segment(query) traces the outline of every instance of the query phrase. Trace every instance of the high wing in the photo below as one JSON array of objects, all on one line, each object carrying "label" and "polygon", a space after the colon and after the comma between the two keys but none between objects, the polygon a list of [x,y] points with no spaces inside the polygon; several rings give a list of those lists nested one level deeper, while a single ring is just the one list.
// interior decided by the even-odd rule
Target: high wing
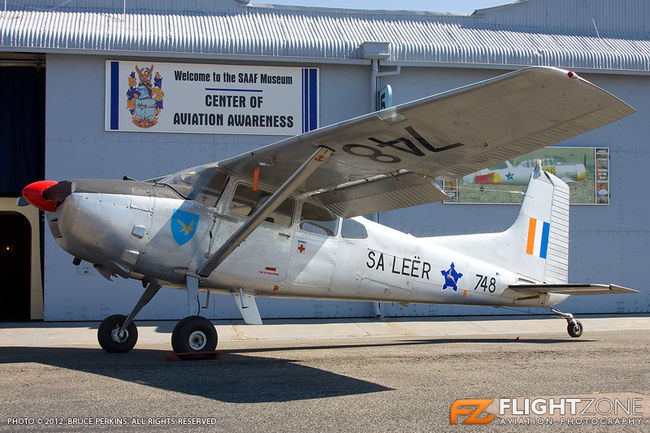
[{"label": "high wing", "polygon": [[[553,68],[528,68],[455,90],[375,112],[278,142],[218,163],[179,173],[174,177],[187,178],[195,186],[211,170],[225,169],[240,178],[252,178],[255,187],[258,182],[274,192],[197,270],[197,276],[206,277],[220,265],[272,211],[291,194],[310,194],[314,199],[344,218],[442,200],[446,197],[434,178],[457,178],[497,163],[577,135],[617,120],[633,112],[630,106],[571,72]],[[188,287],[196,285],[196,277],[188,275]]]},{"label": "high wing", "polygon": [[510,285],[509,288],[525,294],[556,293],[570,295],[584,295],[609,294],[640,293],[636,290],[627,288],[611,284],[610,285],[598,284],[543,284],[539,285]]},{"label": "high wing", "polygon": [[537,67],[524,69],[454,90],[375,112],[284,140],[220,162],[221,167],[244,178],[252,178],[256,168],[261,167],[260,182],[273,189],[278,187],[318,148],[328,148],[333,152],[322,165],[298,186],[296,192],[312,194],[312,198],[341,216],[348,217],[438,201],[447,198],[433,178],[454,179],[517,156],[569,138],[615,121],[634,112],[632,108],[615,97],[571,72],[555,68]]}]

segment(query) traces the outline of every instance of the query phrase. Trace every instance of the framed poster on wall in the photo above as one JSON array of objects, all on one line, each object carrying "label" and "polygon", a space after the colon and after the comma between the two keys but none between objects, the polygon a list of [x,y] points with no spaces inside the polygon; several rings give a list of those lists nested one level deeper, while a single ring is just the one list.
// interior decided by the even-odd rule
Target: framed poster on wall
[{"label": "framed poster on wall", "polygon": [[568,184],[571,192],[570,204],[605,205],[609,204],[609,149],[605,147],[558,147],[550,146],[479,171],[452,181],[445,181],[443,187],[451,199],[444,203],[471,204],[520,204],[522,200],[532,171],[538,159],[542,161],[543,170],[553,173]]}]

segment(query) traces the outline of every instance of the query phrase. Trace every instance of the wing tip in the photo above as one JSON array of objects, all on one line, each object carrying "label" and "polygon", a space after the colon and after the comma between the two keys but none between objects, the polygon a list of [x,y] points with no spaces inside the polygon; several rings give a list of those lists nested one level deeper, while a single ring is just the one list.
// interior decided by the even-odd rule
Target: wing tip
[{"label": "wing tip", "polygon": [[609,284],[609,289],[613,291],[615,293],[640,293],[640,291],[633,289],[613,284]]}]

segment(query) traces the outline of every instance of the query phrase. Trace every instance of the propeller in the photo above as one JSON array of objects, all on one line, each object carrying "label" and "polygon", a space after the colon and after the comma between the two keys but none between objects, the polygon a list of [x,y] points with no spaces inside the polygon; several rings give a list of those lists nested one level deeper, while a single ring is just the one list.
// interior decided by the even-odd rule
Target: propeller
[{"label": "propeller", "polygon": [[22,191],[22,195],[26,201],[39,209],[50,212],[54,211],[59,203],[63,201],[66,197],[72,193],[72,183],[67,181],[58,182],[56,181],[42,180],[27,185]]}]

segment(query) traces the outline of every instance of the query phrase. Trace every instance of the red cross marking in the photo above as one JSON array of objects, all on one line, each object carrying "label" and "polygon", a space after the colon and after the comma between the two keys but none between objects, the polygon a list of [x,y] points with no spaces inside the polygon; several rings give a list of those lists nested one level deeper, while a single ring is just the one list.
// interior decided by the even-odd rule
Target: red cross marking
[{"label": "red cross marking", "polygon": [[298,248],[298,250],[301,252],[299,253],[303,253],[305,249],[304,245],[303,244],[299,244],[301,245]]}]

